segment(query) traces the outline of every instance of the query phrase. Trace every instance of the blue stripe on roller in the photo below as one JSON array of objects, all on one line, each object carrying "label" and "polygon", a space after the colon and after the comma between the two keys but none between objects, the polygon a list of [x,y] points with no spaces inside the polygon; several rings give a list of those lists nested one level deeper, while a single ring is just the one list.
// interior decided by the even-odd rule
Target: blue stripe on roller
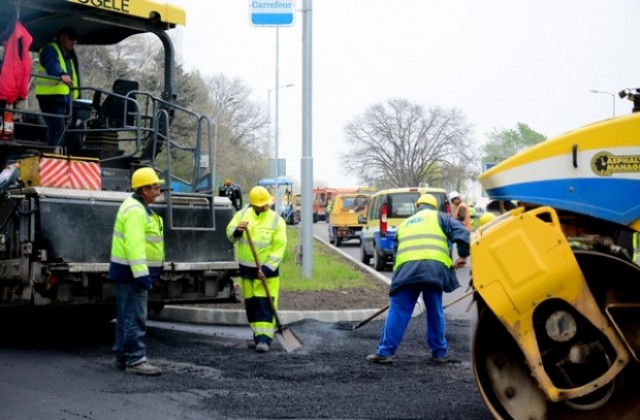
[{"label": "blue stripe on roller", "polygon": [[491,199],[511,200],[517,200],[566,210],[626,225],[640,218],[640,184],[639,180],[603,178],[580,178],[576,179],[565,179],[513,184],[486,190]]}]

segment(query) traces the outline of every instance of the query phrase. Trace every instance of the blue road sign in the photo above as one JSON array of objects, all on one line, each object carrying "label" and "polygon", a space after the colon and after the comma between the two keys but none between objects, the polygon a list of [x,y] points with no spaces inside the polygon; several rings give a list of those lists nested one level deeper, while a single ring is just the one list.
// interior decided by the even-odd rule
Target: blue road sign
[{"label": "blue road sign", "polygon": [[292,26],[294,22],[295,4],[293,0],[254,0],[250,2],[250,16],[252,25],[257,26]]}]

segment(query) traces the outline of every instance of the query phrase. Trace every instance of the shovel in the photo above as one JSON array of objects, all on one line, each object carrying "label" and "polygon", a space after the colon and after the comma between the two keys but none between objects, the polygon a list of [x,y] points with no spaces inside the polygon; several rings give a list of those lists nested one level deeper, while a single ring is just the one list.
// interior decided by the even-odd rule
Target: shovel
[{"label": "shovel", "polygon": [[339,323],[334,327],[337,329],[350,330],[352,331],[359,328],[363,326],[369,322],[389,309],[390,305],[387,305],[365,319],[356,324],[352,326],[343,324],[344,323]]},{"label": "shovel", "polygon": [[[370,316],[353,326],[347,326],[340,323],[336,326],[337,329],[354,330],[359,328],[363,326],[371,321],[389,309],[390,305],[388,305],[380,309]],[[473,291],[468,291],[463,295],[443,306],[443,310],[455,304],[469,296],[473,294]]]},{"label": "shovel", "polygon": [[[282,326],[278,317],[274,302],[271,296],[266,280],[261,279],[264,288],[276,322],[277,330],[275,334],[276,337],[282,346],[287,352],[291,352],[303,346],[302,343],[291,329]],[[258,271],[262,268],[253,242],[248,229],[245,231]]]}]

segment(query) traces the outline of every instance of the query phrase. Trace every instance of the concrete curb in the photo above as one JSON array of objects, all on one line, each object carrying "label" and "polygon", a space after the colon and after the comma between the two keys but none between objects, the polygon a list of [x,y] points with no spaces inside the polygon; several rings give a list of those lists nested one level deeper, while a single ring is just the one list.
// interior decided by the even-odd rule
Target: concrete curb
[{"label": "concrete curb", "polygon": [[[166,307],[158,314],[149,314],[149,318],[155,320],[187,323],[228,325],[247,325],[247,318],[244,310],[213,309],[171,305]],[[312,319],[327,323],[344,322],[359,322],[372,315],[381,308],[374,308],[370,309],[313,311],[296,311],[282,310],[277,313],[282,324],[288,324],[307,319]],[[390,284],[390,279],[341,250],[332,246],[315,235],[314,239],[324,243],[330,247],[330,249],[358,265],[365,270],[387,284]],[[424,302],[420,299],[416,305],[413,316],[420,315],[424,310]],[[375,319],[384,319],[387,313],[383,313]]]}]

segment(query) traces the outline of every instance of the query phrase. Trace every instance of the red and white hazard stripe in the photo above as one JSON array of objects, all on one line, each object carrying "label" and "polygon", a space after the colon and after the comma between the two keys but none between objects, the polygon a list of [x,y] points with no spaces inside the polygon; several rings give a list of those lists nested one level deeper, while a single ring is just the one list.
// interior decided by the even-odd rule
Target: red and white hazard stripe
[{"label": "red and white hazard stripe", "polygon": [[101,190],[101,182],[100,167],[99,163],[76,160],[71,160],[69,166],[69,187],[73,189],[94,190]]},{"label": "red and white hazard stripe", "polygon": [[68,169],[68,163],[67,159],[49,158],[44,157],[40,159],[39,166],[39,174],[40,180],[38,185],[45,187],[68,188],[69,184]]}]

